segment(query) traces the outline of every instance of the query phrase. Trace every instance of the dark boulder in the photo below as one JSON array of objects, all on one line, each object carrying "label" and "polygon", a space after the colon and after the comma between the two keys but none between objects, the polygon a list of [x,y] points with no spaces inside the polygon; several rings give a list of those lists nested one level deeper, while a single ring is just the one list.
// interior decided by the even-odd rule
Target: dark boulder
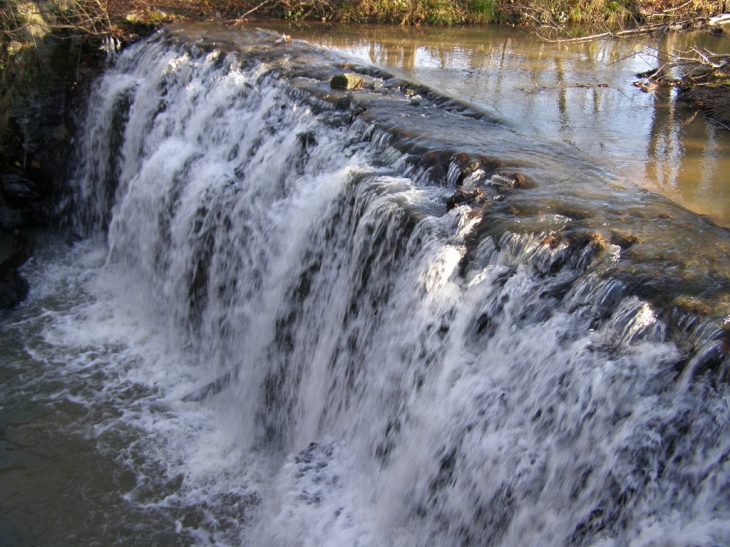
[{"label": "dark boulder", "polygon": [[27,178],[14,174],[5,174],[0,178],[2,193],[5,200],[11,205],[24,206],[30,201],[38,199],[39,194],[34,183]]},{"label": "dark boulder", "polygon": [[23,265],[30,255],[30,248],[26,240],[18,229],[11,233],[0,233],[0,276],[4,276],[9,271],[18,268]]},{"label": "dark boulder", "polygon": [[448,211],[460,205],[471,204],[479,200],[483,197],[483,193],[478,189],[468,190],[460,187],[454,194],[447,199],[446,207]]},{"label": "dark boulder", "polygon": [[0,232],[8,232],[22,225],[24,221],[23,215],[18,211],[10,208],[0,202]]},{"label": "dark boulder", "polygon": [[13,269],[4,274],[0,274],[0,309],[7,309],[12,308],[22,301],[26,298],[29,290],[28,282],[22,277],[18,271]]}]

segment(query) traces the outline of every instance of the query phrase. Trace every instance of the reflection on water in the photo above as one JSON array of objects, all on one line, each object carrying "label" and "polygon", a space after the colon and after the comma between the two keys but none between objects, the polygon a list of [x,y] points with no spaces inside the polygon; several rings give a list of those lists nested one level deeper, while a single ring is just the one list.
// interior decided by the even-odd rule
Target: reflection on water
[{"label": "reflection on water", "polygon": [[706,122],[704,118],[676,101],[668,89],[652,94],[643,93],[632,85],[636,74],[657,66],[658,59],[665,59],[668,51],[689,50],[695,44],[717,52],[730,51],[730,39],[712,36],[667,35],[564,45],[543,43],[528,29],[491,28],[410,28],[371,26],[288,25],[281,23],[266,23],[266,27],[287,32],[296,38],[305,39],[370,63],[387,67],[400,76],[418,81],[447,94],[466,101],[511,125],[528,139],[562,142],[628,180],[662,194],[699,213],[712,215],[717,223],[730,226],[730,134]]}]

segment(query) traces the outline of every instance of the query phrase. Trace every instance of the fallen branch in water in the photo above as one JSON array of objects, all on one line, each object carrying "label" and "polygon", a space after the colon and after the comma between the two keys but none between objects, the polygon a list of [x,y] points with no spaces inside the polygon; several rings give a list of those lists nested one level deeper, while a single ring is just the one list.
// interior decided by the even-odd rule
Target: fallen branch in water
[{"label": "fallen branch in water", "polygon": [[[688,52],[681,51],[669,55],[669,60],[660,67],[637,75],[639,76],[652,79],[665,84],[676,85],[681,82],[697,85],[727,85],[730,78],[730,54],[715,53],[709,50],[694,47]],[[670,74],[675,68],[681,72],[680,79],[674,78]]]},{"label": "fallen branch in water", "polygon": [[710,115],[708,118],[711,122],[720,126],[726,130],[730,131],[730,125],[727,125],[718,120]]},{"label": "fallen branch in water", "polygon": [[[701,23],[700,20],[692,20],[688,19],[669,23],[662,23],[643,25],[638,28],[615,31],[608,30],[603,32],[586,36],[571,38],[558,38],[552,39],[545,36],[540,33],[539,29],[536,29],[537,36],[546,43],[576,43],[587,42],[607,38],[617,38],[677,30],[683,30]],[[549,28],[554,31],[556,30],[560,31],[562,29],[557,29],[549,25],[543,25],[543,28]],[[567,30],[563,29],[561,33],[567,33]]]},{"label": "fallen branch in water", "polygon": [[678,52],[670,55],[669,60],[660,67],[637,75],[643,79],[633,84],[645,91],[652,91],[660,86],[670,86],[678,89],[680,98],[704,110],[708,119],[725,129],[730,129],[730,54],[722,54],[694,47],[690,52]]}]

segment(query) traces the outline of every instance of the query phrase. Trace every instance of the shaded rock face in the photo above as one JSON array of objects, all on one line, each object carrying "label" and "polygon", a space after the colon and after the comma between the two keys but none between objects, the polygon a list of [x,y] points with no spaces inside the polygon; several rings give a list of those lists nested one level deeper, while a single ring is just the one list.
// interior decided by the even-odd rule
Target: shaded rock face
[{"label": "shaded rock face", "polygon": [[4,275],[0,275],[0,309],[8,309],[14,307],[26,298],[29,290],[29,283],[22,277],[18,271],[14,269],[8,272]]},{"label": "shaded rock face", "polygon": [[6,114],[7,128],[0,135],[0,309],[12,308],[27,296],[29,286],[18,270],[30,255],[30,247],[24,233],[26,229],[41,228],[53,225],[65,213],[56,206],[66,194],[66,185],[72,165],[73,151],[73,139],[79,114],[83,110],[92,80],[105,64],[103,52],[94,50],[79,50],[79,45],[70,40],[58,40],[49,36],[45,47],[39,54],[43,61],[43,69],[11,100]]},{"label": "shaded rock face", "polygon": [[22,206],[26,205],[28,201],[39,199],[39,193],[34,183],[29,179],[13,173],[4,175],[0,179],[2,186],[2,194],[4,198],[9,204]]},{"label": "shaded rock face", "polygon": [[18,211],[10,208],[7,205],[0,203],[0,232],[11,231],[19,227],[24,221],[22,214]]},{"label": "shaded rock face", "polygon": [[37,224],[40,196],[36,186],[29,178],[16,173],[7,173],[0,176],[0,309],[6,309],[14,307],[28,295],[29,286],[18,270],[29,257],[29,247],[25,238],[22,233],[23,228]]},{"label": "shaded rock face", "polygon": [[[28,282],[19,274],[18,269],[29,257],[29,247],[17,228],[12,233],[0,232],[0,309],[12,308],[25,299],[28,294]],[[17,210],[12,212],[17,214]]]}]

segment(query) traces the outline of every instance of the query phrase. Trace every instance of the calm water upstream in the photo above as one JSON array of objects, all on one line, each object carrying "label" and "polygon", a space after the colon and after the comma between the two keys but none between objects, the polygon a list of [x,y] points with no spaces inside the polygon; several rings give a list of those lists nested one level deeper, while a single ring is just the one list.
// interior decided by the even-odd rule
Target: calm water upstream
[{"label": "calm water upstream", "polygon": [[[274,46],[275,32],[193,25],[168,29],[126,50],[96,82],[78,139],[78,171],[69,183],[73,234],[36,234],[37,251],[23,270],[33,290],[16,310],[0,312],[0,546],[15,546],[488,547],[717,547],[730,545],[730,336],[721,326],[730,312],[730,232],[687,206],[728,225],[728,137],[664,97],[644,95],[631,87],[632,73],[652,62],[646,44],[620,42],[564,47],[543,46],[523,31],[468,29],[305,28],[286,31],[309,40]],[[368,84],[354,93],[330,89],[330,78],[345,69],[360,72]]]},{"label": "calm water upstream", "polygon": [[529,29],[467,27],[463,28],[406,28],[379,26],[278,25],[264,25],[394,71],[408,79],[418,81],[454,97],[461,98],[513,126],[528,139],[563,143],[628,180],[665,196],[698,213],[712,215],[717,223],[730,227],[730,133],[706,122],[703,116],[674,100],[673,92],[665,89],[649,95],[632,86],[637,74],[659,66],[657,59],[668,52],[689,51],[695,46],[717,52],[730,52],[730,39],[708,35],[665,35],[562,45],[542,43]]}]

